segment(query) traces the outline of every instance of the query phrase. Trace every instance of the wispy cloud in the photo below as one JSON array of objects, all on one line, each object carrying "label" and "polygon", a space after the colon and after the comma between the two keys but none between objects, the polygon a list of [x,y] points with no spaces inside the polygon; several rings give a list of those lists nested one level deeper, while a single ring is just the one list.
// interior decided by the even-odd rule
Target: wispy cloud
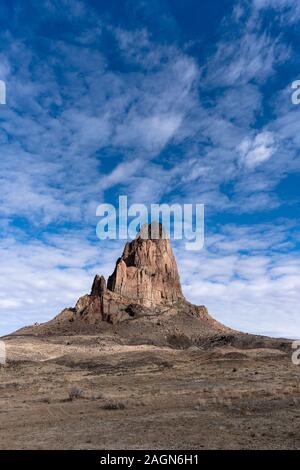
[{"label": "wispy cloud", "polygon": [[275,138],[271,132],[262,132],[257,134],[253,140],[249,138],[245,138],[238,147],[238,149],[242,158],[242,163],[249,168],[254,168],[259,165],[269,160],[276,149],[275,144]]},{"label": "wispy cloud", "polygon": [[296,245],[299,235],[299,229],[295,226],[289,226],[291,222],[282,220],[279,226],[260,224],[256,226],[235,226],[229,225],[222,227],[220,231],[210,234],[206,239],[206,250],[197,256],[190,256],[188,252],[178,258],[182,276],[185,294],[193,302],[206,304],[214,316],[235,328],[250,332],[268,334],[269,330],[276,336],[299,336],[300,322],[295,309],[299,290],[299,274],[300,266],[299,259],[295,258],[291,252]]},{"label": "wispy cloud", "polygon": [[[295,255],[299,253],[297,244],[293,242],[295,214],[287,215],[282,229],[278,230],[279,216],[271,211],[285,209],[291,201],[276,188],[287,176],[300,172],[299,154],[300,136],[299,111],[290,103],[288,86],[293,76],[285,76],[288,70],[297,70],[297,43],[286,35],[286,24],[297,38],[295,21],[300,15],[299,5],[290,0],[253,0],[236,2],[215,32],[216,41],[207,44],[199,37],[199,52],[195,53],[191,45],[197,42],[180,36],[181,26],[175,18],[170,18],[179,38],[152,35],[151,26],[141,21],[127,27],[82,0],[45,1],[30,3],[33,25],[24,5],[20,3],[6,29],[1,32],[0,78],[7,81],[8,106],[0,108],[0,176],[1,254],[1,272],[3,279],[0,301],[2,329],[7,321],[6,311],[11,312],[10,330],[22,323],[51,317],[61,308],[89,289],[92,275],[97,271],[109,274],[121,245],[113,245],[106,254],[95,239],[95,207],[104,200],[111,203],[116,195],[126,193],[131,201],[149,203],[163,201],[199,202],[207,204],[208,224],[232,218],[234,224],[207,231],[207,250],[192,258],[181,253],[180,264],[186,292],[191,300],[206,303],[221,320],[248,329],[283,331],[289,333],[293,326],[300,332],[300,326],[295,319],[300,268]],[[261,221],[266,215],[274,224],[257,228],[253,214]],[[8,14],[6,5],[0,4],[1,18]],[[241,226],[247,219],[247,229]],[[135,5],[135,16],[140,9]]]}]

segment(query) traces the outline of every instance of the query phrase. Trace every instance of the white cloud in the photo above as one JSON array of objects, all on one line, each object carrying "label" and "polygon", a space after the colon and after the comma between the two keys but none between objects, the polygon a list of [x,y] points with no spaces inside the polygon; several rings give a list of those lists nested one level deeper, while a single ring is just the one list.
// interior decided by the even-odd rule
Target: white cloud
[{"label": "white cloud", "polygon": [[[116,176],[123,164],[131,167],[129,173],[124,175],[124,182],[132,176],[133,170],[138,171],[140,165],[126,164],[138,159],[145,162],[157,156],[178,131],[185,116],[194,104],[194,87],[199,73],[194,60],[176,48],[152,43],[147,35],[141,43],[135,41],[135,37],[144,37],[142,32],[127,32],[111,28],[111,34],[127,36],[127,42],[119,51],[125,58],[129,56],[141,69],[125,73],[112,72],[107,66],[105,54],[100,50],[80,44],[58,41],[52,45],[55,49],[52,63],[41,64],[34,52],[8,35],[5,57],[8,73],[11,63],[15,71],[9,75],[9,107],[0,110],[3,117],[0,134],[2,143],[1,164],[2,185],[1,198],[2,215],[21,215],[32,222],[41,221],[45,224],[61,221],[67,218],[77,222],[90,216],[87,209],[92,199],[101,202],[106,185],[100,185],[106,175],[101,160],[107,148],[112,148],[118,157],[116,164],[119,168],[112,171],[111,184],[120,182]],[[83,12],[81,2],[69,2],[69,7],[74,4],[77,12]],[[55,68],[61,71],[61,77],[54,73]],[[139,58],[142,53],[144,60],[140,65]],[[143,54],[146,46],[149,54]]]},{"label": "white cloud", "polygon": [[276,149],[275,140],[274,136],[271,132],[265,131],[256,135],[254,139],[246,138],[242,141],[238,147],[238,150],[242,158],[242,163],[248,168],[252,169],[270,159]]},{"label": "white cloud", "polygon": [[104,242],[92,243],[88,240],[86,232],[78,233],[73,230],[60,235],[49,236],[43,241],[32,241],[25,243],[16,240],[10,236],[0,242],[0,253],[1,259],[0,272],[1,282],[0,305],[0,335],[10,332],[27,324],[49,320],[66,307],[73,306],[80,296],[90,291],[93,277],[98,271],[106,276],[112,272],[115,261],[121,250],[119,243],[110,243],[108,247]]},{"label": "white cloud", "polygon": [[277,40],[265,33],[257,33],[257,28],[254,28],[251,22],[245,24],[241,35],[236,40],[232,41],[232,39],[220,41],[214,55],[210,60],[207,67],[203,71],[203,77],[206,78],[205,82],[206,86],[218,86],[222,87],[229,86],[242,86],[252,81],[256,83],[261,83],[271,76],[275,71],[274,67],[287,59],[290,53],[289,48]]},{"label": "white cloud", "polygon": [[300,337],[300,319],[295,308],[298,302],[300,285],[300,263],[290,251],[297,242],[297,236],[296,232],[294,239],[290,239],[290,225],[282,220],[282,224],[249,226],[240,227],[236,226],[224,226],[218,233],[206,235],[205,249],[201,252],[191,254],[181,251],[177,259],[181,274],[185,294],[188,299],[198,304],[205,304],[213,316],[223,323],[240,330],[255,333],[271,334],[277,336]]},{"label": "white cloud", "polygon": [[272,9],[276,11],[280,12],[281,16],[280,19],[282,23],[294,23],[298,21],[300,16],[300,6],[298,0],[252,0],[253,7],[259,10],[268,9]]}]

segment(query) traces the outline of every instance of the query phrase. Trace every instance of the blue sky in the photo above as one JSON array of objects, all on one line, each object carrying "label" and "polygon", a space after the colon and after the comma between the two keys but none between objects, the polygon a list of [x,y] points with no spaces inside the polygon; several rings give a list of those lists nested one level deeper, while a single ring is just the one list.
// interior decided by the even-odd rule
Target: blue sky
[{"label": "blue sky", "polygon": [[57,0],[35,1],[2,0],[0,7],[0,78],[7,83],[7,106],[0,106],[1,239],[0,244],[0,333],[4,334],[24,325],[48,320],[89,290],[94,273],[110,274],[124,242],[113,241],[105,242],[96,239],[96,206],[103,202],[116,203],[119,194],[127,194],[130,201],[149,204],[159,202],[204,203],[206,207],[206,247],[199,253],[185,251],[181,242],[174,243],[184,291],[190,301],[207,305],[212,315],[229,325],[249,332],[300,337],[300,274],[299,241],[300,130],[299,107],[291,103],[291,83],[300,78],[300,3],[295,0],[201,0],[101,1]]}]

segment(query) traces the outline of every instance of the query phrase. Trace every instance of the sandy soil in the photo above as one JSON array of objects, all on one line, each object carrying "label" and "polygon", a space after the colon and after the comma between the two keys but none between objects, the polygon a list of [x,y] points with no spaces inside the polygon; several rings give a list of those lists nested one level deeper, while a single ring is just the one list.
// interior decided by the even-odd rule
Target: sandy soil
[{"label": "sandy soil", "polygon": [[230,346],[198,347],[194,346],[183,350],[160,346],[118,344],[111,334],[93,335],[61,336],[42,338],[31,336],[14,336],[6,338],[8,361],[5,367],[0,367],[0,449],[232,449],[300,449],[300,367],[292,364],[290,352],[268,347],[247,349]]}]

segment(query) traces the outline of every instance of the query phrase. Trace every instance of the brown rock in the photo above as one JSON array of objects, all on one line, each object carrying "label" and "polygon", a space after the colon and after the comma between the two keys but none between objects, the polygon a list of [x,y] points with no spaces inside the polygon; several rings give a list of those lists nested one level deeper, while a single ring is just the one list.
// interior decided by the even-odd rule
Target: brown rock
[{"label": "brown rock", "polygon": [[98,296],[102,297],[101,296],[106,292],[106,282],[104,276],[102,276],[96,275],[94,279],[91,291],[91,295]]},{"label": "brown rock", "polygon": [[[100,325],[106,322],[115,325],[126,320],[143,318],[151,320],[155,317],[164,318],[164,321],[177,323],[182,331],[194,322],[196,327],[202,331],[223,331],[224,327],[212,318],[204,306],[195,306],[186,301],[182,293],[177,266],[170,242],[166,237],[161,226],[161,224],[143,226],[139,235],[132,241],[126,244],[122,256],[118,259],[114,272],[108,279],[107,286],[103,276],[95,276],[90,294],[85,295],[78,300],[74,308],[65,309],[53,321],[48,323],[46,330],[51,333],[51,324],[62,325],[72,324],[72,329],[81,328],[80,325]],[[175,332],[175,343],[179,341],[180,334]],[[157,320],[156,325],[162,325]]]},{"label": "brown rock", "polygon": [[184,298],[182,293],[176,261],[171,247],[170,240],[162,238],[161,233],[159,239],[143,239],[140,235],[134,240],[126,244],[122,256],[117,262],[114,272],[108,279],[108,289],[119,294],[133,302],[149,307],[166,304],[172,304]]}]

